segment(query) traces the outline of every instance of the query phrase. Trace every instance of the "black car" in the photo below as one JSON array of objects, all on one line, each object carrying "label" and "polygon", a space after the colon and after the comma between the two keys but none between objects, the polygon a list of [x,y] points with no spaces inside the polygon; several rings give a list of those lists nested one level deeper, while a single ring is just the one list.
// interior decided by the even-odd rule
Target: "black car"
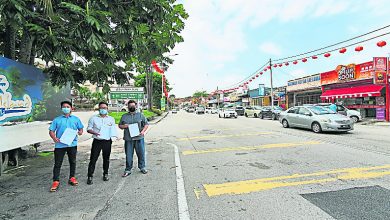
[{"label": "black car", "polygon": [[262,119],[267,118],[272,118],[273,112],[271,106],[266,106],[268,107],[262,107],[259,113],[259,117]]},{"label": "black car", "polygon": [[237,114],[237,115],[242,116],[244,115],[245,111],[244,107],[240,106],[236,106],[235,109],[235,110]]}]

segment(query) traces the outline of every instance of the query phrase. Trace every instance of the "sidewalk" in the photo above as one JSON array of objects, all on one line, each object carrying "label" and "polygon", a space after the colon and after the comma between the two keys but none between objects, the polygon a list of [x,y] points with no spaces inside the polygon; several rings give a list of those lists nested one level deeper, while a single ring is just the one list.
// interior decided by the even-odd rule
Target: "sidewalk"
[{"label": "sidewalk", "polygon": [[390,127],[390,122],[375,120],[377,119],[366,119],[359,123],[361,125],[376,126],[386,126]]}]

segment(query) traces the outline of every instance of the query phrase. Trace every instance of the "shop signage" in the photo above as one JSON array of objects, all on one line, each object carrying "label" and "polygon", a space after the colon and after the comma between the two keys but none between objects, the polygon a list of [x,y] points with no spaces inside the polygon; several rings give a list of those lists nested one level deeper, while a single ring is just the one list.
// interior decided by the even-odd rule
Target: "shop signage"
[{"label": "shop signage", "polygon": [[374,66],[374,70],[377,71],[386,71],[387,65],[386,67],[386,63],[387,57],[375,57],[373,58]]},{"label": "shop signage", "polygon": [[351,64],[347,66],[341,65],[339,65],[336,69],[338,76],[338,80],[341,81],[345,81],[355,79],[355,65],[353,64]]},{"label": "shop signage", "polygon": [[321,75],[321,85],[333,84],[338,83],[355,80],[370,79],[374,78],[373,77],[373,62],[365,62],[367,63],[357,64],[359,65],[352,64],[346,65],[348,66],[343,65],[339,65],[336,69],[336,70],[323,73],[319,74]]},{"label": "shop signage", "polygon": [[292,80],[288,81],[287,88],[286,86],[286,91],[290,92],[292,91],[296,91],[312,89],[318,88],[321,86],[320,81],[320,74],[315,74],[317,75],[313,75]]},{"label": "shop signage", "polygon": [[370,108],[385,108],[385,106],[383,105],[348,105],[347,108],[353,109],[357,109]]},{"label": "shop signage", "polygon": [[385,98],[383,97],[376,97],[376,104],[379,105],[385,105]]},{"label": "shop signage", "polygon": [[377,108],[376,111],[376,119],[379,120],[385,120],[385,108]]}]

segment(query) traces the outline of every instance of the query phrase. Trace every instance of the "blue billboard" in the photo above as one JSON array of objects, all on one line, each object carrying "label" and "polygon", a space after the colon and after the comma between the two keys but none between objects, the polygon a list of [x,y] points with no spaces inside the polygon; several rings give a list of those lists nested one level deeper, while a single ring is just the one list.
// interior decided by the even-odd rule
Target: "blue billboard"
[{"label": "blue billboard", "polygon": [[60,113],[59,102],[70,99],[70,87],[66,86],[62,88],[54,87],[50,82],[48,77],[39,69],[29,65],[23,64],[0,56],[0,124],[7,122],[15,122],[45,120],[51,119]]}]

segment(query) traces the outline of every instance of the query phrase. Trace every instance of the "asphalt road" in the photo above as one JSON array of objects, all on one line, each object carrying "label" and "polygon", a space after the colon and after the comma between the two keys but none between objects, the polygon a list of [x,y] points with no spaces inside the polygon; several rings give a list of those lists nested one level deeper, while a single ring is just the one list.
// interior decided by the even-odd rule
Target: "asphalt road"
[{"label": "asphalt road", "polygon": [[171,114],[159,123],[151,126],[146,138],[148,174],[144,175],[136,170],[127,178],[121,178],[124,167],[123,140],[114,141],[110,172],[110,182],[101,181],[101,160],[97,166],[93,186],[86,185],[86,174],[91,140],[83,141],[79,146],[77,178],[81,184],[75,188],[65,184],[69,167],[65,161],[62,171],[62,184],[58,193],[49,193],[53,161],[52,156],[41,156],[24,161],[21,168],[9,171],[5,176],[0,178],[0,219],[390,219],[390,128],[356,125],[355,130],[346,134],[315,134],[310,131],[295,129],[285,129],[276,121],[240,117],[236,119],[221,119],[216,115],[197,115],[181,111],[175,115]]}]

